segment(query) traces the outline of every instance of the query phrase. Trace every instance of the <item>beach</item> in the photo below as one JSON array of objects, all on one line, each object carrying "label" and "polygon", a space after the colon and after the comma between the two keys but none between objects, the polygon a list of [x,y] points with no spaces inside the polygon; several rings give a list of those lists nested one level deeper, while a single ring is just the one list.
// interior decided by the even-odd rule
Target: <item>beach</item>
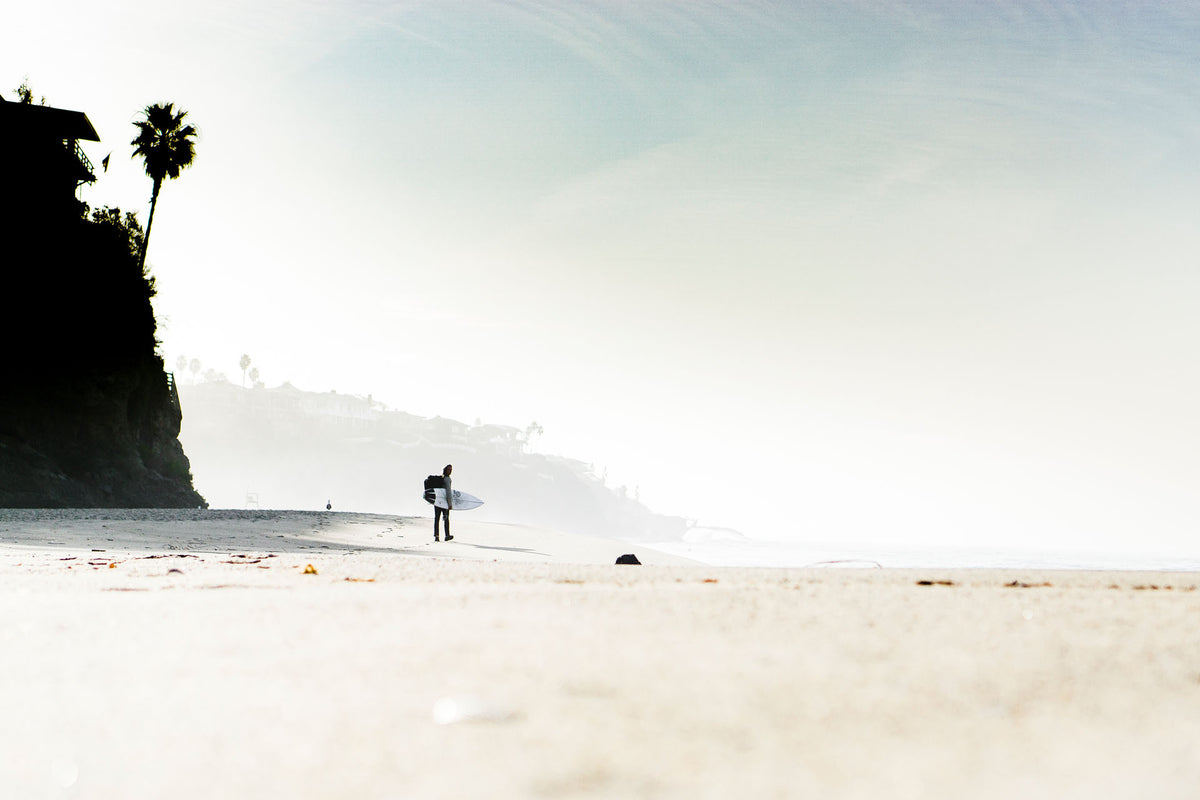
[{"label": "beach", "polygon": [[[363,514],[292,512],[1,512],[0,517],[0,705],[7,721],[0,734],[0,796],[18,798],[460,798],[464,797],[1193,798],[1200,780],[1200,573],[974,570],[717,568],[623,542],[455,518],[454,542],[432,543],[429,519]],[[614,565],[622,553],[636,553],[643,566]]]}]

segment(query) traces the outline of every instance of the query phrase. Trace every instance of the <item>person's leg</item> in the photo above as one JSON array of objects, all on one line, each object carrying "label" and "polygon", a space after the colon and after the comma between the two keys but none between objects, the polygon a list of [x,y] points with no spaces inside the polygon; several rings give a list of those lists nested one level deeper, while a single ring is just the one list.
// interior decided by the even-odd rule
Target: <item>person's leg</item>
[{"label": "person's leg", "polygon": [[440,517],[444,510],[439,507],[435,506],[434,533],[434,540],[439,542],[439,531]]},{"label": "person's leg", "polygon": [[453,538],[450,532],[450,510],[448,509],[444,511],[444,525],[445,541],[451,541]]}]

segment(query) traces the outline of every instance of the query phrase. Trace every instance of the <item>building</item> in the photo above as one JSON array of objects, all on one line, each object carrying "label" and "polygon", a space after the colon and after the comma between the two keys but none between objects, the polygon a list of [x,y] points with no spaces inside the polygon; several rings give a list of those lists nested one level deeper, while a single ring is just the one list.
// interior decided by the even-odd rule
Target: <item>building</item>
[{"label": "building", "polygon": [[101,141],[85,113],[46,106],[12,102],[0,98],[0,168],[4,177],[0,185],[0,203],[11,225],[24,228],[70,216],[80,217],[80,202],[75,195],[82,184],[95,181],[94,168],[80,146],[80,141]]}]

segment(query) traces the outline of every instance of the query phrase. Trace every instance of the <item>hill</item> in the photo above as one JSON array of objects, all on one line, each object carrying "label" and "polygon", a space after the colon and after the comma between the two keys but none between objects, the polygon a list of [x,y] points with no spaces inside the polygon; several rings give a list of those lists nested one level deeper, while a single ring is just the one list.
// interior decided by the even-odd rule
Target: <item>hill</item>
[{"label": "hill", "polygon": [[291,386],[245,389],[223,381],[210,381],[178,387],[186,419],[181,437],[191,458],[198,486],[216,506],[308,509],[323,508],[328,500],[335,510],[429,515],[431,509],[421,498],[423,477],[454,463],[456,487],[485,498],[486,506],[469,514],[480,519],[552,528],[581,534],[643,540],[680,538],[687,528],[685,519],[654,514],[638,501],[605,486],[586,463],[528,451],[522,431],[499,425],[469,425],[442,417],[430,419],[388,409],[368,398],[332,393],[308,393]]}]

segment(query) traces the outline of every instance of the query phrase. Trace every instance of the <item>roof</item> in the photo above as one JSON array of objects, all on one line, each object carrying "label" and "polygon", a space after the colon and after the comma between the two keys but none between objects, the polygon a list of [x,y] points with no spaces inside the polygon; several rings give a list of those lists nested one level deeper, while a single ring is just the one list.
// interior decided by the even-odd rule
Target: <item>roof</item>
[{"label": "roof", "polygon": [[51,138],[100,141],[99,137],[86,115],[82,112],[37,105],[4,101],[0,103],[0,131],[7,133],[17,129],[25,133],[41,134]]}]

